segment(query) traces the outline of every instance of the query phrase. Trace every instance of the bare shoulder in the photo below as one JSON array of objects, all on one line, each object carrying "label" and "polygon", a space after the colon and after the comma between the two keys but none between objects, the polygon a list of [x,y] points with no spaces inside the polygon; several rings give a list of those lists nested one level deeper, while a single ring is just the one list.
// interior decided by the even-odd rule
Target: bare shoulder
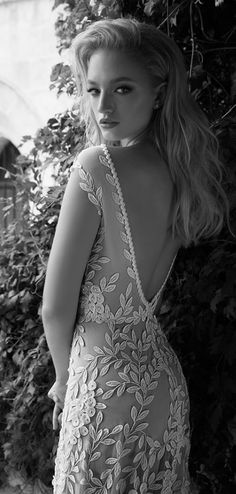
[{"label": "bare shoulder", "polygon": [[88,171],[92,172],[93,171],[97,168],[98,162],[98,158],[99,154],[100,146],[92,146],[82,150],[82,151],[77,154],[76,159],[75,161]]}]

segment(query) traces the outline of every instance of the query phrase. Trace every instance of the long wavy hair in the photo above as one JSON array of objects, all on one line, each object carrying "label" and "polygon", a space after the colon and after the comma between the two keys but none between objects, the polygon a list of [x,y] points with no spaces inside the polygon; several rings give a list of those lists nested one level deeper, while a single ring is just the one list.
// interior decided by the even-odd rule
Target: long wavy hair
[{"label": "long wavy hair", "polygon": [[154,112],[147,130],[168,166],[175,186],[175,201],[172,228],[172,234],[181,238],[185,246],[216,235],[221,231],[225,217],[229,219],[229,208],[227,198],[222,187],[222,167],[218,155],[218,141],[210,129],[207,119],[190,93],[188,87],[187,75],[182,54],[175,42],[153,25],[145,24],[129,18],[96,21],[77,35],[73,42],[74,58],[74,72],[78,89],[80,106],[80,114],[85,123],[88,145],[100,145],[103,141],[102,136],[91,109],[86,89],[86,77],[90,58],[96,49],[109,49],[122,51],[135,57],[145,67],[148,72],[154,87],[163,86],[160,92],[161,107]]}]

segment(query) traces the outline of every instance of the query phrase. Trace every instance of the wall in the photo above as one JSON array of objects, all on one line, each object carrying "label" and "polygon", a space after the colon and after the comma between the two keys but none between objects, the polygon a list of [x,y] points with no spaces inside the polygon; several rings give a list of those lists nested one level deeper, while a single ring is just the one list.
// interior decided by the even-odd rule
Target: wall
[{"label": "wall", "polygon": [[0,0],[0,134],[10,139],[17,147],[23,135],[34,135],[35,131],[46,123],[48,118],[56,113],[65,110],[70,104],[69,99],[64,96],[57,98],[56,93],[49,90],[51,67],[61,60],[56,49],[56,38],[54,32],[54,25],[55,15],[52,11],[53,0]]}]

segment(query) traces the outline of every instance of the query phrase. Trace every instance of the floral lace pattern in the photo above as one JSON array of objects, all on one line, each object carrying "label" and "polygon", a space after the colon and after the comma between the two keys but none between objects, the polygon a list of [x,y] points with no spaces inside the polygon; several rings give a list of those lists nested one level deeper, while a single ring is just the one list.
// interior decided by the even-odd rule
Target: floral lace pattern
[{"label": "floral lace pattern", "polygon": [[[94,179],[82,171],[80,185],[101,215],[101,222],[86,269],[82,286],[77,319],[71,351],[69,376],[53,482],[55,494],[152,494],[189,494],[188,460],[190,447],[189,432],[189,402],[186,384],[178,358],[166,339],[155,313],[155,307],[158,297],[149,304],[141,294],[134,251],[122,194],[114,167],[107,150],[103,148],[104,154],[98,156],[104,175],[104,183],[96,188]],[[113,231],[114,243],[107,234],[106,224]]]}]

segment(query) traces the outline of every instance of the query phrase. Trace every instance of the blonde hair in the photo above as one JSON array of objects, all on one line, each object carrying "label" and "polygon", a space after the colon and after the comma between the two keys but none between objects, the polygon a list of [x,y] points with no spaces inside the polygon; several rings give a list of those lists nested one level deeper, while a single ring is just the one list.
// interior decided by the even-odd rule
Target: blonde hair
[{"label": "blonde hair", "polygon": [[221,230],[226,216],[228,222],[229,210],[227,198],[222,187],[222,166],[218,157],[218,141],[210,129],[206,117],[189,92],[187,82],[187,76],[183,57],[175,42],[154,26],[139,22],[134,19],[119,18],[94,22],[87,29],[76,36],[73,43],[75,64],[74,69],[80,100],[80,113],[84,120],[86,128],[87,142],[96,145],[101,144],[102,138],[100,131],[89,105],[86,89],[86,75],[90,58],[96,49],[109,49],[122,51],[135,57],[145,67],[149,74],[154,87],[163,86],[161,108],[154,112],[148,130],[169,168],[175,188],[175,201],[172,230],[173,235],[181,238],[184,245],[195,244],[202,238],[207,238],[217,235]]}]

